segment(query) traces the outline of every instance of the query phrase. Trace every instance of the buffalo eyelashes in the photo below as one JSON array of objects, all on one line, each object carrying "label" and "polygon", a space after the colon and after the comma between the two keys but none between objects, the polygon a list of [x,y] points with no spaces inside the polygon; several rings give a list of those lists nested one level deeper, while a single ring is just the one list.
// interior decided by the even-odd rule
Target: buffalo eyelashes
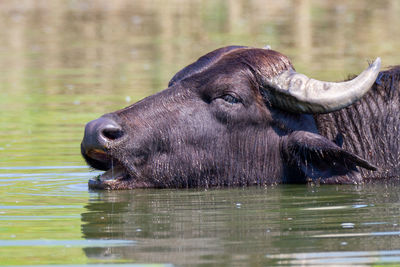
[{"label": "buffalo eyelashes", "polygon": [[225,95],[221,96],[221,98],[222,99],[227,102],[231,104],[235,104],[241,102],[240,99],[237,98],[237,97],[230,95]]}]

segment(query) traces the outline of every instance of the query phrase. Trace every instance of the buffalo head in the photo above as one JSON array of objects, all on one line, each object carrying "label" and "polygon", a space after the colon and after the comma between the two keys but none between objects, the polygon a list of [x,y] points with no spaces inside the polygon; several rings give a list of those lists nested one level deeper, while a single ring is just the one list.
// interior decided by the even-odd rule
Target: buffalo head
[{"label": "buffalo head", "polygon": [[348,82],[336,83],[316,81],[296,72],[287,57],[273,50],[231,46],[216,50],[202,57],[176,74],[170,82],[168,88],[119,111],[107,114],[87,124],[81,147],[82,155],[91,167],[107,171],[102,175],[88,182],[91,188],[124,189],[151,187],[206,187],[260,185],[279,183],[303,183],[310,180],[326,183],[358,183],[362,179],[357,168],[375,169],[368,162],[343,149],[337,144],[319,135],[312,114],[332,112],[352,104],[366,93],[374,82],[379,72],[380,62],[379,58],[358,77]]}]

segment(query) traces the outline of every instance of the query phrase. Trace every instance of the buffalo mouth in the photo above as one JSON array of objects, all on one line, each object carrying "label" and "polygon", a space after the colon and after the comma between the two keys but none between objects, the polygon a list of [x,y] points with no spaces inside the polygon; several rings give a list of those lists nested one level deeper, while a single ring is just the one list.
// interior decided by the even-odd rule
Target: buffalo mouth
[{"label": "buffalo mouth", "polygon": [[90,189],[105,189],[109,190],[116,189],[128,189],[126,185],[128,184],[130,180],[130,175],[129,177],[128,173],[125,168],[121,165],[117,165],[113,166],[102,174],[97,176],[90,179],[89,180],[88,185]]},{"label": "buffalo mouth", "polygon": [[113,157],[106,152],[102,150],[90,150],[86,152],[82,146],[82,154],[89,166],[95,169],[100,170],[106,171],[100,175],[94,177],[89,179],[88,183],[89,189],[104,189],[108,190],[121,189],[131,189],[133,180],[132,175],[128,172],[128,168],[123,165],[119,160]]}]

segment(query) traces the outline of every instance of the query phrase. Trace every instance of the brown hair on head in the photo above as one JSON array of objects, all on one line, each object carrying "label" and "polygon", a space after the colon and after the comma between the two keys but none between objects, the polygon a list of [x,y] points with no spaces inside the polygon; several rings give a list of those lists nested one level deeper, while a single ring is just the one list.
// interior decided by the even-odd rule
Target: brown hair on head
[{"label": "brown hair on head", "polygon": [[168,86],[169,87],[180,81],[203,71],[212,65],[220,59],[225,55],[230,52],[240,48],[247,48],[244,46],[226,46],[228,47],[223,47],[215,50],[201,57],[195,62],[187,66],[175,74],[171,80],[169,81]]},{"label": "brown hair on head", "polygon": [[255,75],[257,79],[269,78],[273,77],[290,68],[294,69],[288,57],[274,50],[266,49],[252,48],[254,49],[238,49],[234,51],[227,56],[237,63],[241,63],[247,65],[251,72]]},{"label": "brown hair on head", "polygon": [[225,64],[236,66],[241,63],[247,65],[256,77],[264,77],[269,78],[279,74],[281,72],[293,67],[289,59],[284,55],[276,51],[268,49],[254,48],[243,46],[227,46],[213,51],[201,57],[195,62],[187,66],[173,76],[168,85],[169,87],[182,80],[204,71],[221,61]]}]

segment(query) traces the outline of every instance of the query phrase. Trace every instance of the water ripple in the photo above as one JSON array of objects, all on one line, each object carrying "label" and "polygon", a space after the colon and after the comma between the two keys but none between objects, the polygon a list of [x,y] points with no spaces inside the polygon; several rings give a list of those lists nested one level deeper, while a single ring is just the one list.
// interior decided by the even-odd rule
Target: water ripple
[{"label": "water ripple", "polygon": [[98,240],[94,239],[84,240],[57,240],[41,239],[36,240],[0,240],[0,247],[10,247],[33,246],[57,246],[92,247],[110,247],[123,246],[132,245],[136,244],[136,241],[128,240]]}]

